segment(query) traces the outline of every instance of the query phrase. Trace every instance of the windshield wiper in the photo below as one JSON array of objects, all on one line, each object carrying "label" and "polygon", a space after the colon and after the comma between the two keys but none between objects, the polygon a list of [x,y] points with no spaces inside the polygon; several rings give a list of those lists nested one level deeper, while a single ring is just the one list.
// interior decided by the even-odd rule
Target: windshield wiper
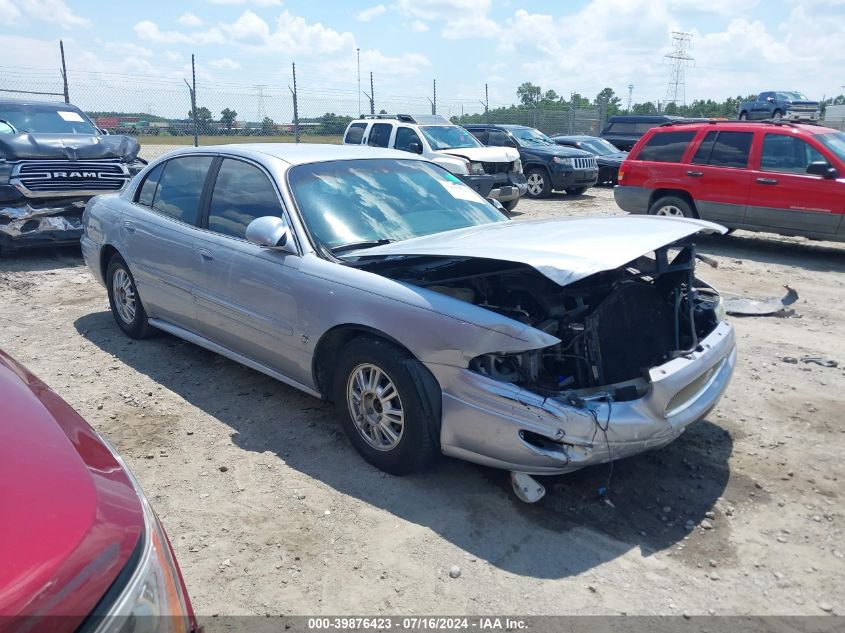
[{"label": "windshield wiper", "polygon": [[389,244],[394,242],[397,240],[388,239],[383,239],[357,242],[338,246],[330,249],[330,251],[334,254],[347,251],[369,248]]}]

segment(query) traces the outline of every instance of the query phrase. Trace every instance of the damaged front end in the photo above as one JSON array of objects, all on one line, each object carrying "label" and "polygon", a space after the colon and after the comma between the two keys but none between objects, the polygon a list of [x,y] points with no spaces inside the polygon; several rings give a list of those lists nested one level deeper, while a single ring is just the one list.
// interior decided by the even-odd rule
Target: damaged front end
[{"label": "damaged front end", "polygon": [[429,366],[443,388],[442,446],[444,453],[496,467],[532,474],[563,473],[663,446],[677,437],[688,424],[705,416],[723,394],[736,363],[733,328],[725,322],[721,297],[709,286],[695,277],[695,247],[687,238],[659,248],[620,267],[592,274],[562,286],[529,265],[497,260],[453,257],[422,257],[380,260],[366,264],[369,270],[488,309],[556,337],[560,342],[548,347],[515,353],[487,353],[471,359],[467,367]]},{"label": "damaged front end", "polygon": [[45,246],[78,243],[82,232],[82,216],[87,198],[48,200],[28,200],[20,197],[16,202],[5,202],[0,200],[0,252],[8,252],[24,246]]}]

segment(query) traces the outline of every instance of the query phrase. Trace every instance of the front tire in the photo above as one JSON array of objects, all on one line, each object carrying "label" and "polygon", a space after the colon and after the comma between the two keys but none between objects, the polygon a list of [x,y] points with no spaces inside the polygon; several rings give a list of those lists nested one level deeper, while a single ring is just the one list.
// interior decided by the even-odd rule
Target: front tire
[{"label": "front tire", "polygon": [[739,116],[739,120],[742,121],[746,121],[748,117],[746,112],[741,112]]},{"label": "front tire", "polygon": [[353,340],[342,350],[334,377],[334,398],[337,411],[349,440],[363,458],[378,469],[394,475],[403,475],[423,469],[439,455],[439,446],[432,430],[439,427],[431,418],[435,409],[428,404],[408,366],[418,362],[407,352],[383,340],[370,337],[362,337]]},{"label": "front tire", "polygon": [[502,204],[505,210],[509,213],[515,209],[519,201],[519,198],[517,198],[503,203]]},{"label": "front tire", "polygon": [[649,210],[650,215],[673,217],[679,217],[694,218],[695,214],[692,209],[691,205],[685,200],[681,198],[673,196],[665,196],[655,201],[651,206]]},{"label": "front tire", "polygon": [[782,119],[783,113],[779,110],[775,110],[773,114],[772,119],[775,121],[781,121]]},{"label": "front tire", "polygon": [[551,187],[550,178],[547,172],[541,168],[535,168],[528,171],[526,177],[528,185],[527,195],[534,199],[540,199],[548,197],[551,191]]},{"label": "front tire", "polygon": [[118,255],[114,255],[108,265],[106,276],[106,283],[110,307],[114,318],[121,330],[129,337],[135,339],[143,339],[153,334],[153,328],[149,325],[146,313],[141,302],[134,279],[124,260]]},{"label": "front tire", "polygon": [[564,190],[569,195],[574,195],[572,196],[581,195],[587,190],[587,187],[571,187]]}]

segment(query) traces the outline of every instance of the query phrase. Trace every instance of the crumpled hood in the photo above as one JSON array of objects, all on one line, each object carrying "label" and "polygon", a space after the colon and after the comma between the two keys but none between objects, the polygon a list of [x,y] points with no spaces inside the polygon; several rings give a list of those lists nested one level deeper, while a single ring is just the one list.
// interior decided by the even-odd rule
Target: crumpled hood
[{"label": "crumpled hood", "polygon": [[596,273],[614,269],[654,250],[700,232],[725,234],[728,230],[720,225],[702,220],[648,216],[618,216],[612,217],[499,222],[439,233],[349,253],[353,256],[421,255],[425,256],[468,257],[500,260],[528,264],[562,287]]},{"label": "crumpled hood", "polygon": [[472,161],[485,162],[513,162],[519,158],[519,151],[513,148],[501,147],[472,147],[470,148],[459,148],[438,150],[439,153],[448,154],[465,158]]},{"label": "crumpled hood", "polygon": [[12,135],[0,134],[0,158],[4,157],[8,161],[32,159],[46,159],[83,160],[117,158],[130,162],[136,158],[141,147],[136,139],[127,136],[115,135],[57,134],[33,133],[20,133]]}]

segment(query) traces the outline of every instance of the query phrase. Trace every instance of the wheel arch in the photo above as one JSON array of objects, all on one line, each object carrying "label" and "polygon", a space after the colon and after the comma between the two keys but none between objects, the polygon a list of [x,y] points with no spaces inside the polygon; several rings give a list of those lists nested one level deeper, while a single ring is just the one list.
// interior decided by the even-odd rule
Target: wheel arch
[{"label": "wheel arch", "polygon": [[694,200],[690,194],[686,191],[681,189],[662,188],[660,189],[655,189],[652,193],[649,200],[648,206],[649,210],[655,202],[664,197],[672,196],[680,198],[687,202],[690,206],[694,214],[695,218],[700,219],[700,215]]},{"label": "wheel arch", "polygon": [[100,250],[100,260],[99,262],[101,275],[103,280],[108,283],[106,276],[109,263],[115,255],[121,256],[119,251],[112,244],[104,244]]},{"label": "wheel arch", "polygon": [[534,161],[523,165],[523,173],[527,174],[530,171],[537,168],[541,169],[546,172],[547,176],[551,179],[551,173],[550,169],[548,165],[541,162]]}]

